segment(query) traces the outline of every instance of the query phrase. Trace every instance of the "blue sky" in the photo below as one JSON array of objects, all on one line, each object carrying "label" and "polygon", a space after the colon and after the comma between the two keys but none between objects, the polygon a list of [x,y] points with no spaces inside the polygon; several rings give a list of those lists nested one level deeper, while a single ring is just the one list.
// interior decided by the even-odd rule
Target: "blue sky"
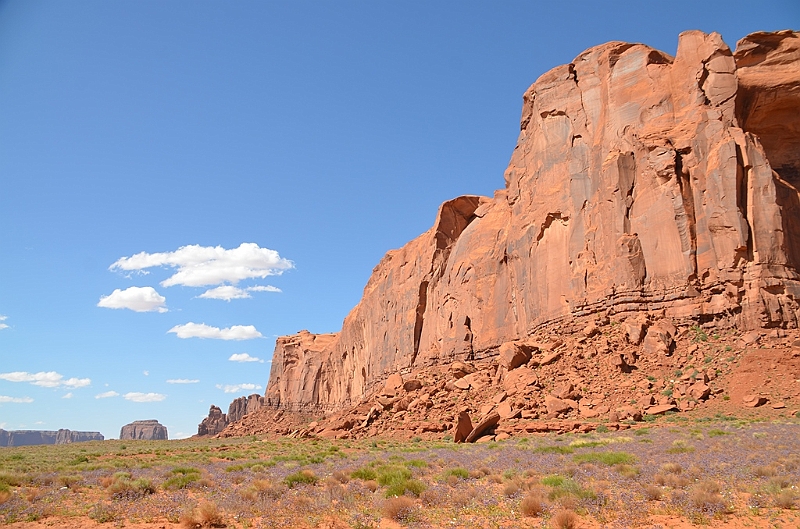
[{"label": "blue sky", "polygon": [[233,397],[265,391],[275,337],[303,330],[336,332],[383,254],[430,228],[440,202],[462,194],[490,194],[503,185],[503,172],[516,142],[522,93],[542,72],[571,60],[586,48],[612,40],[643,42],[674,55],[679,31],[690,29],[720,32],[730,46],[749,32],[800,27],[800,8],[795,0],[704,2],[450,2],[442,1],[233,2],[0,0],[0,428],[91,430],[116,438],[122,424],[156,417],[175,438],[193,434],[212,403],[226,409]]}]

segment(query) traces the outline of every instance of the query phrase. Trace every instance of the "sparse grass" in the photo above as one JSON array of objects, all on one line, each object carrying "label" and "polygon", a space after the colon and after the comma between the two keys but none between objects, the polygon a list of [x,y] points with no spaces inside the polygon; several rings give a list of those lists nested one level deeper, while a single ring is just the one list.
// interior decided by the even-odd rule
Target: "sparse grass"
[{"label": "sparse grass", "polygon": [[590,452],[573,456],[573,460],[577,463],[593,463],[598,462],[610,466],[625,464],[630,464],[636,462],[636,457],[631,454],[624,452]]},{"label": "sparse grass", "polygon": [[568,510],[560,510],[553,516],[552,521],[553,527],[557,529],[576,529],[578,522],[578,517],[575,512]]},{"label": "sparse grass", "polygon": [[[76,445],[0,448],[0,524],[87,516],[99,522],[122,525],[179,523],[181,516],[195,527],[210,526],[213,516],[200,517],[200,506],[211,501],[222,522],[237,527],[323,527],[331,515],[352,527],[376,527],[380,519],[390,517],[403,525],[446,527],[454,520],[506,528],[520,524],[562,527],[558,512],[578,513],[591,525],[630,526],[647,515],[667,512],[688,523],[725,523],[729,514],[761,517],[798,506],[798,471],[800,467],[800,436],[794,418],[783,418],[784,423],[753,422],[726,416],[680,421],[676,418],[645,429],[534,437],[493,444],[456,445],[452,442],[434,441],[284,439],[264,441],[250,438],[143,442],[126,441],[126,449],[117,441]],[[408,508],[393,514],[385,510],[397,499]],[[83,455],[89,462],[71,464]]]}]

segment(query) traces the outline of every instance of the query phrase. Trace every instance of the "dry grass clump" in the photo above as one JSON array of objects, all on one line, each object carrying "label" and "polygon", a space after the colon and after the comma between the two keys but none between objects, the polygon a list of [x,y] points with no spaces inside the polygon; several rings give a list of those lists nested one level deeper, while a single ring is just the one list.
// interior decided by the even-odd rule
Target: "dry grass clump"
[{"label": "dry grass clump", "polygon": [[520,511],[524,516],[533,517],[540,516],[545,509],[545,504],[543,496],[537,491],[535,492],[529,492],[521,502],[520,507]]},{"label": "dry grass clump", "polygon": [[644,488],[644,495],[647,500],[652,501],[656,501],[661,500],[663,494],[663,490],[659,487],[655,485],[646,485]]},{"label": "dry grass clump", "polygon": [[554,515],[551,521],[552,524],[555,529],[574,529],[577,527],[578,517],[573,511],[564,509],[566,510],[561,510]]},{"label": "dry grass clump", "polygon": [[654,480],[657,485],[666,486],[675,489],[683,488],[690,484],[690,480],[683,476],[675,474],[666,474],[659,473],[654,476]]},{"label": "dry grass clump", "polygon": [[777,465],[773,464],[765,465],[757,466],[752,469],[753,473],[756,477],[772,477],[777,475],[778,471]]},{"label": "dry grass clump", "polygon": [[774,495],[774,502],[776,506],[782,509],[791,509],[795,508],[797,498],[795,493],[791,490],[782,490]]},{"label": "dry grass clump", "polygon": [[691,491],[691,501],[694,506],[699,509],[715,511],[726,510],[727,506],[720,494],[721,488],[718,483],[709,480],[700,483]]},{"label": "dry grass clump", "polygon": [[384,502],[382,510],[385,517],[401,522],[408,521],[412,516],[415,504],[415,503],[412,499],[406,496],[395,497],[389,498]]},{"label": "dry grass clump", "polygon": [[632,479],[639,475],[640,471],[638,467],[626,464],[619,464],[614,466],[614,469],[621,475],[626,478]]},{"label": "dry grass clump", "polygon": [[465,490],[458,491],[453,494],[450,499],[450,503],[455,507],[465,507],[471,503],[475,498],[479,496],[478,492],[474,487],[470,487]]},{"label": "dry grass clump", "polygon": [[349,477],[348,473],[339,470],[335,470],[337,471],[334,471],[331,477],[340,483],[344,484],[348,483],[350,478]]},{"label": "dry grass clump", "polygon": [[423,505],[427,507],[431,507],[440,505],[446,503],[447,499],[447,495],[442,493],[440,490],[433,488],[427,489],[420,494],[420,500]]},{"label": "dry grass clump", "polygon": [[10,499],[12,494],[10,490],[9,490],[6,485],[6,488],[0,488],[0,504],[4,503]]},{"label": "dry grass clump", "polygon": [[188,529],[225,527],[226,526],[223,520],[222,514],[214,503],[206,501],[200,504],[190,512],[184,514],[180,519],[181,526]]},{"label": "dry grass clump", "polygon": [[514,481],[508,481],[504,486],[503,491],[503,495],[510,498],[515,496],[520,493],[520,487],[518,483]]},{"label": "dry grass clump", "polygon": [[251,501],[266,497],[273,499],[279,498],[286,490],[286,486],[281,484],[277,485],[266,479],[260,479],[258,480],[254,480],[250,486],[245,488],[240,491],[240,495],[245,499]]},{"label": "dry grass clump", "polygon": [[490,474],[487,479],[490,483],[494,483],[498,484],[503,483],[503,479],[501,475],[497,474]]},{"label": "dry grass clump", "polygon": [[371,492],[375,492],[379,487],[379,485],[377,481],[373,480],[369,480],[365,482],[364,483],[365,487]]},{"label": "dry grass clump", "polygon": [[678,474],[682,473],[683,469],[680,464],[671,462],[663,464],[660,468],[661,473],[673,474]]}]

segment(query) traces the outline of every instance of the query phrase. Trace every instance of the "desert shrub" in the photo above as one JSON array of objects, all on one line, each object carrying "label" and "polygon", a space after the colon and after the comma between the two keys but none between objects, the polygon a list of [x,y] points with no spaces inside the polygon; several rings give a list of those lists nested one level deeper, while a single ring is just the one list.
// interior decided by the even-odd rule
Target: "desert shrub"
[{"label": "desert shrub", "polygon": [[694,447],[690,445],[684,440],[674,440],[672,445],[667,451],[667,453],[675,454],[678,453],[688,453],[694,451]]},{"label": "desert shrub", "polygon": [[424,483],[415,479],[408,479],[400,481],[389,484],[384,495],[388,498],[395,496],[401,496],[409,493],[415,496],[419,496],[426,488]]},{"label": "desert shrub", "polygon": [[716,492],[712,492],[701,487],[698,487],[693,490],[691,494],[691,503],[697,508],[706,511],[716,512],[725,510],[726,506],[722,497]]},{"label": "desert shrub", "polygon": [[225,527],[222,514],[216,504],[207,501],[198,505],[197,507],[181,516],[180,521],[181,526],[188,529],[205,528]]},{"label": "desert shrub", "polygon": [[631,479],[639,475],[640,471],[638,467],[630,465],[624,464],[619,464],[614,466],[614,468],[618,473],[624,477]]},{"label": "desert shrub", "polygon": [[636,457],[631,454],[624,452],[612,452],[591,452],[583,454],[578,454],[572,457],[576,463],[597,462],[610,466],[621,464],[629,464],[636,461]]},{"label": "desert shrub", "polygon": [[314,472],[308,469],[305,469],[289,475],[284,478],[284,483],[290,488],[300,484],[307,484],[312,485],[316,483],[318,479]]},{"label": "desert shrub", "polygon": [[667,486],[673,488],[682,488],[686,486],[690,483],[689,479],[683,476],[675,474],[667,474],[659,473],[654,476],[654,482],[659,485],[663,486]]},{"label": "desert shrub", "polygon": [[769,465],[756,466],[752,469],[753,473],[756,477],[771,477],[777,475],[778,470],[775,464],[771,464]]},{"label": "desert shrub", "polygon": [[646,499],[652,501],[656,501],[661,500],[663,491],[660,487],[653,485],[646,485],[644,488],[644,495]]},{"label": "desert shrub", "polygon": [[503,491],[503,495],[510,498],[515,496],[520,493],[520,487],[518,483],[514,481],[508,481],[504,486]]},{"label": "desert shrub", "polygon": [[462,508],[468,506],[479,495],[477,490],[473,487],[469,487],[464,490],[459,490],[452,494],[449,498],[450,504],[455,507]]},{"label": "desert shrub", "polygon": [[10,499],[12,495],[10,487],[8,484],[0,482],[0,504],[4,503]]},{"label": "desert shrub", "polygon": [[0,472],[0,484],[3,484],[14,487],[21,486],[23,482],[22,477],[16,474],[5,472]]},{"label": "desert shrub", "polygon": [[444,471],[442,475],[445,479],[452,476],[453,477],[464,480],[469,479],[470,475],[469,471],[462,467],[458,467],[454,468],[451,468]]},{"label": "desert shrub", "polygon": [[200,481],[201,475],[200,470],[192,467],[178,467],[171,470],[170,477],[161,486],[166,490],[177,490],[186,488],[192,484],[192,483]]},{"label": "desert shrub", "polygon": [[676,463],[665,463],[659,468],[662,472],[674,474],[680,474],[683,470],[680,464]]},{"label": "desert shrub", "polygon": [[532,492],[525,496],[520,503],[520,511],[524,516],[533,517],[541,515],[545,508],[543,496],[536,492]]},{"label": "desert shrub", "polygon": [[[573,496],[579,499],[594,499],[596,496],[592,490],[583,488],[578,482],[571,478],[563,478],[559,485],[553,486],[548,495],[549,499],[553,500],[558,499],[562,499],[568,496]],[[562,506],[564,503],[562,500]]]},{"label": "desert shrub", "polygon": [[382,510],[385,517],[401,522],[408,521],[412,518],[415,505],[414,501],[410,498],[405,496],[401,496],[397,497],[389,498],[383,503]]},{"label": "desert shrub", "polygon": [[101,502],[98,502],[89,509],[87,516],[99,523],[106,523],[118,520],[120,516],[111,506]]},{"label": "desert shrub", "polygon": [[331,477],[335,480],[340,483],[348,483],[350,478],[349,477],[345,472],[339,470],[335,470],[337,471],[334,471]]},{"label": "desert shrub", "polygon": [[352,472],[349,476],[355,479],[359,479],[365,481],[374,480],[377,478],[377,474],[374,469],[367,467],[363,467]]},{"label": "desert shrub", "polygon": [[487,477],[489,482],[499,484],[503,482],[503,477],[497,474],[492,474]]},{"label": "desert shrub", "polygon": [[379,484],[374,480],[368,480],[364,482],[364,486],[369,490],[374,493],[379,487]]},{"label": "desert shrub", "polygon": [[554,515],[552,519],[552,524],[555,529],[574,529],[577,527],[578,517],[572,510],[561,510]]},{"label": "desert shrub", "polygon": [[541,484],[552,487],[558,487],[562,485],[565,479],[563,476],[555,475],[549,475],[541,479]]},{"label": "desert shrub", "polygon": [[782,490],[773,496],[775,505],[782,509],[794,509],[796,502],[796,494],[791,490]]},{"label": "desert shrub", "polygon": [[65,487],[72,488],[76,487],[81,481],[81,476],[77,475],[68,475],[58,475],[58,481],[60,485]]}]

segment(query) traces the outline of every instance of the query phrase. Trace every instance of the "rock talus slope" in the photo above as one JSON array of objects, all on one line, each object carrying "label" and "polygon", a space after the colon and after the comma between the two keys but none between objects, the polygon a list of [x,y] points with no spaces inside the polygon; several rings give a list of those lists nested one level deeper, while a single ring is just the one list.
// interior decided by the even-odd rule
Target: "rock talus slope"
[{"label": "rock talus slope", "polygon": [[752,34],[741,41],[734,54],[718,35],[692,31],[680,35],[676,58],[644,45],[612,42],[586,50],[571,63],[546,72],[524,94],[519,139],[505,174],[505,187],[492,198],[464,195],[441,205],[433,228],[401,248],[389,252],[375,268],[359,304],[351,311],[337,335],[315,335],[306,332],[278,339],[265,398],[268,406],[292,410],[334,410],[357,403],[376,389],[390,373],[462,359],[476,360],[497,354],[501,344],[525,339],[543,325],[599,314],[624,320],[626,313],[661,311],[668,320],[710,322],[747,329],[798,326],[800,228],[800,37],[791,31]]}]

